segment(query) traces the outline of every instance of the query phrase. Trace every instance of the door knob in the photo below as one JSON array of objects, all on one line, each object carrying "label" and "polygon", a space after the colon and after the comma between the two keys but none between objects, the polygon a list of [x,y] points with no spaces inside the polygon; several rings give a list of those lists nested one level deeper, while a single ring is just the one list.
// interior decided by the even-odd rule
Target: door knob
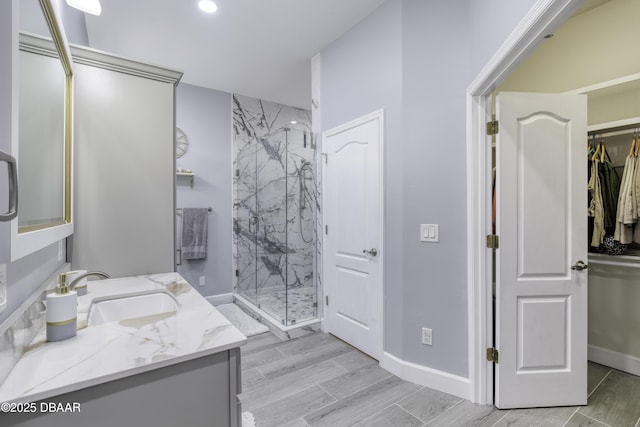
[{"label": "door knob", "polygon": [[377,249],[373,248],[370,250],[363,250],[363,254],[367,254],[371,256],[371,257],[375,257],[378,253]]},{"label": "door knob", "polygon": [[572,270],[576,270],[579,271],[584,270],[588,268],[588,265],[583,262],[584,261],[578,260],[571,268]]}]

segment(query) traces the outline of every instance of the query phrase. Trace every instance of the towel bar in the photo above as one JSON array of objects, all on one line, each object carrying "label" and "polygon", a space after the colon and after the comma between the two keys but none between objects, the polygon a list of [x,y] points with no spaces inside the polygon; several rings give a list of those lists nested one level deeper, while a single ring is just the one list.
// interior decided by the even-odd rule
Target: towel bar
[{"label": "towel bar", "polygon": [[[176,211],[180,212],[183,211],[183,208],[176,208]],[[212,207],[209,207],[207,208],[209,212],[212,212]]]}]

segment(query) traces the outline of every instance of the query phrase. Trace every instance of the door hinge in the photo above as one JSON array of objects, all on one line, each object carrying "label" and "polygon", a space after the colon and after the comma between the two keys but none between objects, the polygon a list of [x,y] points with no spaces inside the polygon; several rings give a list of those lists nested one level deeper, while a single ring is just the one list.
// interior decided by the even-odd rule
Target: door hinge
[{"label": "door hinge", "polygon": [[236,269],[235,272],[235,276],[238,277],[239,277],[239,269]]},{"label": "door hinge", "polygon": [[328,307],[329,303],[329,296],[325,296],[325,305],[327,305]]},{"label": "door hinge", "polygon": [[499,132],[499,121],[497,120],[495,115],[493,115],[491,121],[487,122],[486,127],[487,131],[487,135],[492,136],[496,136]]},{"label": "door hinge", "polygon": [[320,155],[324,156],[325,162],[325,164],[328,164],[328,155],[327,153],[323,153]]},{"label": "door hinge", "polygon": [[486,236],[486,244],[487,248],[496,249],[500,248],[499,247],[499,236],[497,235],[492,234]]},{"label": "door hinge", "polygon": [[240,170],[238,169],[235,170],[235,175],[236,177],[240,177]]},{"label": "door hinge", "polygon": [[325,225],[325,234],[328,235],[328,225]]},{"label": "door hinge", "polygon": [[487,361],[492,362],[498,364],[499,360],[499,354],[497,349],[492,347],[493,348],[487,348],[486,355],[487,353]]}]

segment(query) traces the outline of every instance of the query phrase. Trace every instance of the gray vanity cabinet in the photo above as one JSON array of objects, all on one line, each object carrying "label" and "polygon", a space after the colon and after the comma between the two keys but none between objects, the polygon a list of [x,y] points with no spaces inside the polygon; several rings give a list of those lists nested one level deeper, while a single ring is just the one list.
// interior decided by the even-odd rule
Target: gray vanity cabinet
[{"label": "gray vanity cabinet", "polygon": [[[148,427],[241,427],[240,407],[237,396],[240,392],[240,348],[235,348],[208,356],[127,377],[43,400],[46,406],[52,403],[79,403],[80,411],[67,413],[0,414],[0,424],[4,427],[102,427],[125,426]],[[36,402],[39,409],[42,402]]]}]

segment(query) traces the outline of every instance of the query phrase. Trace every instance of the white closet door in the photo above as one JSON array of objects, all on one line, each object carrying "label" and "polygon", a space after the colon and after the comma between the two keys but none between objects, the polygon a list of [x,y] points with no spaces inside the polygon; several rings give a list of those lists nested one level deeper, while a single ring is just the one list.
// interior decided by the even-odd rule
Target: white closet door
[{"label": "white closet door", "polygon": [[497,221],[500,246],[497,251],[496,310],[496,346],[499,352],[499,360],[496,366],[496,406],[503,408],[578,405],[587,404],[587,271],[580,269],[579,262],[587,260],[587,224],[586,97],[582,95],[561,95],[514,93],[500,93],[496,99],[500,127],[497,142]]},{"label": "white closet door", "polygon": [[77,63],[74,68],[75,84],[75,231],[72,241],[72,267],[104,271],[116,277],[173,271],[174,267],[175,176],[174,143],[174,84]]}]

